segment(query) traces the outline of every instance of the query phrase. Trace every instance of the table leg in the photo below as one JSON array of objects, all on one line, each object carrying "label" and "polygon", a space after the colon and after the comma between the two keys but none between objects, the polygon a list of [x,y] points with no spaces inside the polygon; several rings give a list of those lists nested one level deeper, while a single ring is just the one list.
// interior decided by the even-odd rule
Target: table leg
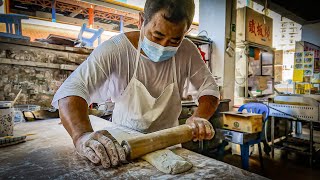
[{"label": "table leg", "polygon": [[6,33],[10,33],[9,29],[9,25],[11,24],[7,23],[6,24]]},{"label": "table leg", "polygon": [[310,167],[312,167],[313,163],[313,123],[314,122],[310,121],[310,155],[309,162],[310,160],[309,164],[310,162]]},{"label": "table leg", "polygon": [[13,34],[13,26],[12,28],[13,24],[9,23],[9,33],[12,34]]},{"label": "table leg", "polygon": [[[289,134],[288,127],[288,119],[285,119],[285,141],[289,140],[288,139]],[[284,149],[286,161],[288,158],[288,151]],[[291,122],[290,120],[289,122]]]},{"label": "table leg", "polygon": [[246,170],[248,170],[249,166],[249,153],[250,155],[249,151],[250,147],[249,149],[249,144],[247,143],[242,144],[240,145],[241,153],[242,168]]},{"label": "table leg", "polygon": [[274,157],[274,118],[272,115],[271,120],[271,155],[273,159]]},{"label": "table leg", "polygon": [[199,148],[201,153],[203,153],[204,149],[203,144],[203,140],[200,140],[199,143]]}]

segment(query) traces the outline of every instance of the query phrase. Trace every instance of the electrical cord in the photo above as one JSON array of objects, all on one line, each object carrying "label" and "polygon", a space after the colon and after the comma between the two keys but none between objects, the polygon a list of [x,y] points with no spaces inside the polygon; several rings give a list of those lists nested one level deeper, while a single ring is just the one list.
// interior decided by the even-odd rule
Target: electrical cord
[{"label": "electrical cord", "polygon": [[207,37],[208,37],[208,32],[205,30],[203,30],[199,32],[197,36],[198,36],[203,32],[205,32]]}]

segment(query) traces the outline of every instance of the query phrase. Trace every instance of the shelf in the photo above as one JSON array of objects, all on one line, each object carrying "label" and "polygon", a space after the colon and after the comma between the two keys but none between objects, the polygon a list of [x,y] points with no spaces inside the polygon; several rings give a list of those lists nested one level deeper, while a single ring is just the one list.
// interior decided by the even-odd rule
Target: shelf
[{"label": "shelf", "polygon": [[312,155],[310,154],[312,153],[308,152],[308,148],[306,151],[302,151],[292,148],[284,146],[282,141],[281,141],[279,142],[278,142],[274,144],[274,148],[282,150],[291,151],[298,153],[303,154],[310,156]]},{"label": "shelf", "polygon": [[185,37],[189,39],[194,43],[198,45],[210,45],[214,42],[209,39],[206,39],[201,37],[186,35]]},{"label": "shelf", "polygon": [[297,84],[320,84],[320,83],[308,82],[294,82]]},{"label": "shelf", "polygon": [[[309,141],[310,137],[308,134],[292,134],[292,137],[295,138],[296,138]],[[315,133],[313,139],[314,143],[316,143],[320,144],[320,137],[315,136]]]}]

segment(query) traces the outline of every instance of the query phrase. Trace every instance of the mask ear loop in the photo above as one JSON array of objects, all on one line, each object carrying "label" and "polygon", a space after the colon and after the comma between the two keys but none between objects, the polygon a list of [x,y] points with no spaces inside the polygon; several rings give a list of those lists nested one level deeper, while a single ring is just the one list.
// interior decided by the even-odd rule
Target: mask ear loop
[{"label": "mask ear loop", "polygon": [[137,72],[138,66],[140,59],[141,49],[142,39],[144,32],[144,23],[143,23],[141,28],[139,37],[138,46],[136,57],[135,62],[136,64],[133,76],[134,77],[136,78],[136,74]]}]

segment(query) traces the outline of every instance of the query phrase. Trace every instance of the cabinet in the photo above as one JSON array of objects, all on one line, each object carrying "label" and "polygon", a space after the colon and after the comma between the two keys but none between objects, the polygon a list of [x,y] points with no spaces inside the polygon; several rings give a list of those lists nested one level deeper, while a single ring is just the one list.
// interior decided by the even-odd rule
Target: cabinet
[{"label": "cabinet", "polygon": [[274,93],[274,56],[275,54],[273,49],[269,47],[247,42],[237,45],[236,52],[236,66],[235,97],[238,101],[237,105],[242,104],[244,99],[250,97],[254,97],[270,95]]}]

